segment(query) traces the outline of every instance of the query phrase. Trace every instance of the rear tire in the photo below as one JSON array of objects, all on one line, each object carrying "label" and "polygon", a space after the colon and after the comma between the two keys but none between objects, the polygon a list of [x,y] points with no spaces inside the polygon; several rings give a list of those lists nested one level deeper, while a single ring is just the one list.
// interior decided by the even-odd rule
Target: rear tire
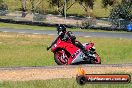
[{"label": "rear tire", "polygon": [[96,52],[96,60],[95,60],[91,58],[91,59],[90,63],[93,64],[101,64],[101,60],[98,54]]}]

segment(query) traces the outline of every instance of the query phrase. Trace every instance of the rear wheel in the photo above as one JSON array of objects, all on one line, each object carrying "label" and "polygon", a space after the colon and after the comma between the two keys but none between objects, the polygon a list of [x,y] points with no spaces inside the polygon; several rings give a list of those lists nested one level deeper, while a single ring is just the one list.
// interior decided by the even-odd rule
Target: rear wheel
[{"label": "rear wheel", "polygon": [[98,54],[96,53],[95,52],[95,57],[91,57],[91,61],[90,59],[91,64],[101,64],[101,60]]},{"label": "rear wheel", "polygon": [[67,65],[68,63],[68,59],[67,55],[64,50],[60,50],[56,52],[54,56],[54,58],[55,62],[59,65]]}]

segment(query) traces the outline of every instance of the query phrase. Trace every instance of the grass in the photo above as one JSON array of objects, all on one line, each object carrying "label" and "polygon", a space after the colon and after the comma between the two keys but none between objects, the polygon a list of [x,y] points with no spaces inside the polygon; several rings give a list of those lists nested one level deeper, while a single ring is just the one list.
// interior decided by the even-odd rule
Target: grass
[{"label": "grass", "polygon": [[41,81],[43,80],[29,81],[19,81],[13,82],[15,81],[2,82],[0,83],[0,87],[3,88],[130,88],[132,87],[132,83],[126,84],[86,84],[82,86],[78,84],[77,83],[75,79],[76,78],[71,78],[73,79],[57,79],[49,80]]},{"label": "grass", "polygon": [[[8,28],[12,29],[10,28],[15,29],[24,29],[37,30],[56,30],[56,28],[55,27],[51,27],[37,26],[30,25],[18,24],[6,23],[0,22],[0,28]],[[82,30],[78,28],[67,28],[68,31],[73,31],[86,32],[108,32],[121,33],[127,33],[129,32],[121,31],[111,31],[99,30],[101,29],[96,30],[92,29],[94,30],[90,29],[84,30],[86,29]]]},{"label": "grass", "polygon": [[45,27],[39,26],[27,25],[19,24],[5,23],[0,22],[0,28],[7,28],[20,29],[26,29],[39,30],[55,30],[55,28],[53,27]]},{"label": "grass", "polygon": [[[41,35],[23,34],[10,33],[6,33],[0,32],[0,67],[8,67],[13,66],[11,67],[22,66],[43,66],[52,65],[56,65],[53,58],[53,53],[50,51],[46,51],[46,47],[50,44],[55,37],[56,36]],[[132,46],[132,41],[131,39],[127,39],[109,38],[91,38],[77,37],[77,39],[83,43],[91,41],[95,43],[95,46],[99,55],[100,55],[102,60],[102,64],[112,64],[127,63],[131,63],[132,61],[132,49],[131,44]]]}]

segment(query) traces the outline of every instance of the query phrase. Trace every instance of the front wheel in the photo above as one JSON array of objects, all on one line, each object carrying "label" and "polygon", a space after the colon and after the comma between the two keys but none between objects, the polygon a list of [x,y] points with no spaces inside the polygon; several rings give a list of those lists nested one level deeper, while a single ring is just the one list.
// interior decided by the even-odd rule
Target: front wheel
[{"label": "front wheel", "polygon": [[54,54],[54,58],[55,62],[59,65],[67,65],[68,63],[68,59],[67,55],[64,50],[60,50],[58,51]]}]

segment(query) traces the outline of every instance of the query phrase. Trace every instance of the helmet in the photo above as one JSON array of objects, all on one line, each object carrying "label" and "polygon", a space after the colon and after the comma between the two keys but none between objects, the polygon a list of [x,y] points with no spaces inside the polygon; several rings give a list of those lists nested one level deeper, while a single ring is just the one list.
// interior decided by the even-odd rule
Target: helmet
[{"label": "helmet", "polygon": [[66,31],[66,27],[63,25],[58,25],[57,30],[59,35],[61,33],[59,32],[65,33]]}]

